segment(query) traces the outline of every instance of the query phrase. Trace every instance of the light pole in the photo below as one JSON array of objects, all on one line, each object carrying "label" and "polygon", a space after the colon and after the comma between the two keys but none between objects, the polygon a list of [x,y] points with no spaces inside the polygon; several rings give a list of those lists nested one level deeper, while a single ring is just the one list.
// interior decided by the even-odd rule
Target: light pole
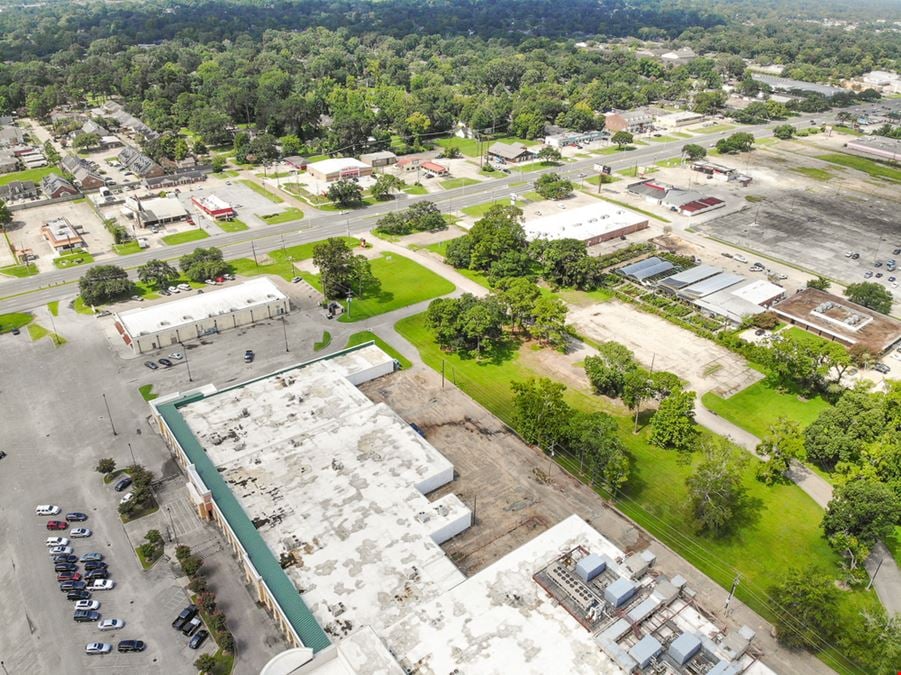
[{"label": "light pole", "polygon": [[131,455],[132,461],[132,465],[137,467],[137,463],[132,446],[130,442],[127,443]]},{"label": "light pole", "polygon": [[116,430],[112,419],[111,414],[106,395],[102,393],[103,400],[106,408],[113,435],[118,435]]},{"label": "light pole", "polygon": [[169,519],[172,532],[176,546],[178,545],[177,533],[174,525],[174,521],[171,514],[171,508],[167,505],[166,509]]},{"label": "light pole", "polygon": [[284,335],[285,349],[286,353],[289,352],[289,347],[287,334],[286,323],[286,318],[283,314],[281,318],[283,329]]}]

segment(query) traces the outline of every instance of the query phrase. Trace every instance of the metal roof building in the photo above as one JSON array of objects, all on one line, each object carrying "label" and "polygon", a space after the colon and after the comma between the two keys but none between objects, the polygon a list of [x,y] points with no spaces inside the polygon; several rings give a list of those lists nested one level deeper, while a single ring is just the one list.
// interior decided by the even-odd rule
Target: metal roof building
[{"label": "metal roof building", "polygon": [[554,240],[570,238],[579,240],[590,246],[648,228],[648,217],[638,213],[607,202],[599,201],[586,206],[558,212],[526,221],[523,226],[527,237],[530,241],[539,239]]},{"label": "metal roof building", "polygon": [[616,271],[616,273],[639,282],[643,282],[649,279],[674,269],[674,264],[655,256],[637,262],[623,267]]},{"label": "metal roof building", "polygon": [[667,289],[675,291],[713,276],[722,273],[722,269],[711,265],[701,264],[668,277],[662,280],[659,285]]},{"label": "metal roof building", "polygon": [[706,296],[739,283],[746,278],[734,273],[723,272],[723,273],[708,277],[696,283],[680,288],[677,294],[689,300],[695,300]]}]

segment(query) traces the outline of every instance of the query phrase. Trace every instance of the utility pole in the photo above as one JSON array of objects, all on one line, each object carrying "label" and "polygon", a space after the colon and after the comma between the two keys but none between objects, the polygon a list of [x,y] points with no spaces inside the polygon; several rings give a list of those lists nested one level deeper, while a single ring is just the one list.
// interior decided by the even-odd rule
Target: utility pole
[{"label": "utility pole", "polygon": [[184,357],[189,379],[189,383],[193,381],[191,374],[188,357],[186,349],[182,343],[179,343],[179,345],[182,349],[182,353]]},{"label": "utility pole", "polygon": [[112,419],[111,414],[106,395],[102,392],[102,397],[106,408],[113,435],[117,435],[117,432],[115,428],[114,423]]},{"label": "utility pole", "polygon": [[284,315],[281,318],[283,327],[285,347],[285,351],[289,353],[289,348],[287,334],[286,323],[286,319]]},{"label": "utility pole", "polygon": [[733,581],[731,589],[727,598],[724,606],[724,610],[727,610],[731,601],[740,582],[740,578],[737,574]]},{"label": "utility pole", "polygon": [[258,267],[259,265],[255,250],[255,245],[253,241],[254,240],[251,241],[252,253],[256,266]]},{"label": "utility pole", "polygon": [[873,574],[865,590],[870,590],[875,580],[876,576],[880,570],[882,565],[884,561],[884,558],[880,558],[879,562],[876,569]]}]

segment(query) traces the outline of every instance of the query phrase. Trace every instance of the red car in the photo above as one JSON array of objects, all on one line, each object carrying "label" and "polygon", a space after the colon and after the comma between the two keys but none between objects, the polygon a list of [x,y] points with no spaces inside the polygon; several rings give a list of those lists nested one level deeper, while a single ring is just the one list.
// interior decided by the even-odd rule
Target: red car
[{"label": "red car", "polygon": [[72,581],[82,581],[82,575],[77,572],[60,572],[57,576],[57,582]]},{"label": "red car", "polygon": [[46,523],[47,530],[63,530],[68,529],[68,525],[66,522],[57,520],[51,520]]}]

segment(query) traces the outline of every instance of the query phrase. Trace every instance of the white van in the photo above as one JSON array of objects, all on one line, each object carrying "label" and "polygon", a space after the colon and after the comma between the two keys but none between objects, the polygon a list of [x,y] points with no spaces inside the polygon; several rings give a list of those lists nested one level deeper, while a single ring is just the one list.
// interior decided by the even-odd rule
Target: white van
[{"label": "white van", "polygon": [[55,515],[59,514],[61,510],[59,506],[53,505],[38,505],[35,509],[35,514],[39,516],[48,516]]}]

